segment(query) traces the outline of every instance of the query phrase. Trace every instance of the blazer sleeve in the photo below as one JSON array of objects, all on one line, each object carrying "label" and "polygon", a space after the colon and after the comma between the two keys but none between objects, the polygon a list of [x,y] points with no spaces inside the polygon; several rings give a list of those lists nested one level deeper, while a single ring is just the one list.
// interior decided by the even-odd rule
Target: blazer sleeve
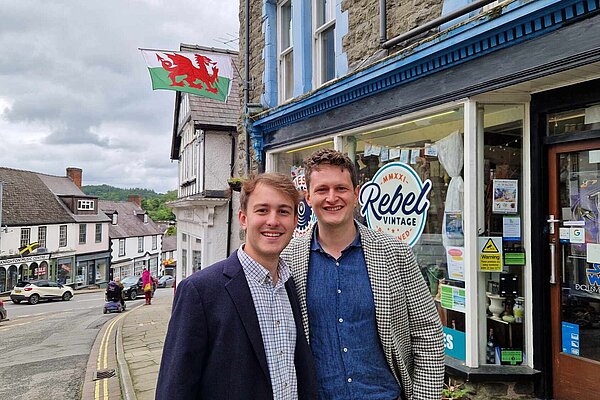
[{"label": "blazer sleeve", "polygon": [[185,279],[178,285],[174,301],[172,312],[164,345],[156,391],[155,400],[200,399],[201,385],[204,369],[208,337],[206,318],[201,295],[193,284],[192,279]]},{"label": "blazer sleeve", "polygon": [[406,244],[401,243],[400,255],[403,283],[406,293],[407,308],[408,308],[414,367],[412,400],[439,400],[442,392],[445,367],[445,361],[443,335],[442,327],[436,307],[420,271],[412,250]]}]

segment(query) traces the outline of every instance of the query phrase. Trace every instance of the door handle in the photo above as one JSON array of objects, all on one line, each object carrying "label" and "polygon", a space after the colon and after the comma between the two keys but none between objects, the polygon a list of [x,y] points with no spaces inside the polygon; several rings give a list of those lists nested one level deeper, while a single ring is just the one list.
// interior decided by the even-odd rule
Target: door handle
[{"label": "door handle", "polygon": [[550,284],[556,284],[555,267],[555,254],[556,248],[554,243],[549,243],[550,249]]},{"label": "door handle", "polygon": [[559,219],[555,219],[555,216],[552,214],[550,214],[548,220],[547,218],[547,222],[549,225],[549,234],[554,234],[555,232],[555,223],[560,222],[560,220]]}]

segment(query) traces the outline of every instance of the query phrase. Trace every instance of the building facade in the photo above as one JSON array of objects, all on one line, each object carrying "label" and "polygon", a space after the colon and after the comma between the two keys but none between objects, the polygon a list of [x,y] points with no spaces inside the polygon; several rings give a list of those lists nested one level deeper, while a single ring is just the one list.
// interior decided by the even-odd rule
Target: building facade
[{"label": "building facade", "polygon": [[123,278],[129,276],[141,276],[144,269],[148,269],[153,277],[159,275],[159,265],[162,248],[162,230],[149,217],[146,211],[141,208],[141,196],[129,196],[128,201],[117,201],[99,200],[100,208],[111,221],[109,226],[111,269],[112,278]]},{"label": "building facade", "polygon": [[[178,199],[168,204],[177,218],[177,261],[176,278],[178,282],[197,270],[210,265],[227,257],[239,244],[237,209],[234,210],[230,199],[236,197],[229,188],[228,181],[232,176],[237,176],[238,164],[237,122],[239,117],[239,101],[238,78],[234,75],[231,92],[226,103],[181,92],[176,92],[171,159],[178,161],[179,171]],[[236,63],[237,52],[181,44],[181,51],[211,52],[230,55]]]},{"label": "building facade", "polygon": [[2,214],[0,233],[0,292],[10,291],[19,280],[34,279],[51,279],[72,286],[76,289],[93,285],[103,285],[108,281],[110,256],[108,250],[108,219],[98,208],[98,198],[91,196],[87,196],[81,191],[82,171],[77,168],[67,168],[67,176],[62,177],[0,167],[0,180],[2,184],[0,210]]},{"label": "building facade", "polygon": [[[547,0],[490,2],[426,1],[412,3],[314,0],[310,1],[249,1],[249,19],[244,18],[245,3],[241,1],[241,46],[249,38],[248,70],[251,83],[247,101],[261,104],[262,112],[251,115],[247,106],[245,120],[257,169],[290,173],[302,190],[302,159],[319,148],[331,147],[347,153],[356,162],[361,189],[357,220],[410,243],[444,324],[448,374],[476,383],[473,391],[496,398],[517,398],[517,394],[559,399],[590,398],[600,359],[595,342],[600,336],[600,240],[598,222],[600,203],[600,62],[598,1]],[[300,234],[313,220],[308,207],[302,207]],[[494,380],[511,384],[488,385]]]}]

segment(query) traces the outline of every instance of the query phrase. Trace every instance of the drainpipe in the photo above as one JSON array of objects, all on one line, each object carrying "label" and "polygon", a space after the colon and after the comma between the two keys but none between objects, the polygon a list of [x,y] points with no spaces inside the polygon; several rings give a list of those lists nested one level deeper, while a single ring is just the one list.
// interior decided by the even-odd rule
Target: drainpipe
[{"label": "drainpipe", "polygon": [[[232,192],[229,200],[228,213],[227,243],[226,248],[226,254],[227,258],[230,254],[231,248],[231,240],[232,228],[233,220],[232,222],[233,214],[233,194]],[[230,134],[231,140],[231,147],[230,170],[230,175],[232,175],[231,172],[235,164],[235,158],[236,142],[233,134]]]},{"label": "drainpipe", "polygon": [[452,20],[465,14],[482,7],[497,0],[478,0],[466,6],[456,10],[446,15],[437,18],[425,24],[415,28],[407,32],[382,43],[381,48],[388,49],[402,42],[403,42],[444,23]]},{"label": "drainpipe", "polygon": [[250,163],[250,136],[248,128],[249,111],[248,108],[250,84],[250,71],[249,73],[250,64],[249,60],[250,54],[250,24],[249,20],[250,6],[250,0],[245,0],[245,71],[244,94],[245,123],[244,124],[245,128],[246,160],[246,175],[249,175],[251,166]]},{"label": "drainpipe", "polygon": [[380,44],[386,43],[387,39],[387,19],[386,0],[381,0],[379,1],[380,9]]}]

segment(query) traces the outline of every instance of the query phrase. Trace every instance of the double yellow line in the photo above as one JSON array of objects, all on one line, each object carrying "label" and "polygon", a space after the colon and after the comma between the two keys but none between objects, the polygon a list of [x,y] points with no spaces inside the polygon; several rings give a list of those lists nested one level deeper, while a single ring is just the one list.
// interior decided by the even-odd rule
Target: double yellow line
[{"label": "double yellow line", "polygon": [[[109,368],[108,367],[108,347],[110,338],[114,327],[119,320],[124,317],[125,314],[121,314],[121,315],[113,319],[110,323],[105,331],[101,341],[98,353],[97,366],[97,371]],[[99,399],[107,400],[109,399],[108,394],[108,378],[103,379],[95,381],[95,400],[101,400]],[[101,393],[101,385],[103,389]]]}]

